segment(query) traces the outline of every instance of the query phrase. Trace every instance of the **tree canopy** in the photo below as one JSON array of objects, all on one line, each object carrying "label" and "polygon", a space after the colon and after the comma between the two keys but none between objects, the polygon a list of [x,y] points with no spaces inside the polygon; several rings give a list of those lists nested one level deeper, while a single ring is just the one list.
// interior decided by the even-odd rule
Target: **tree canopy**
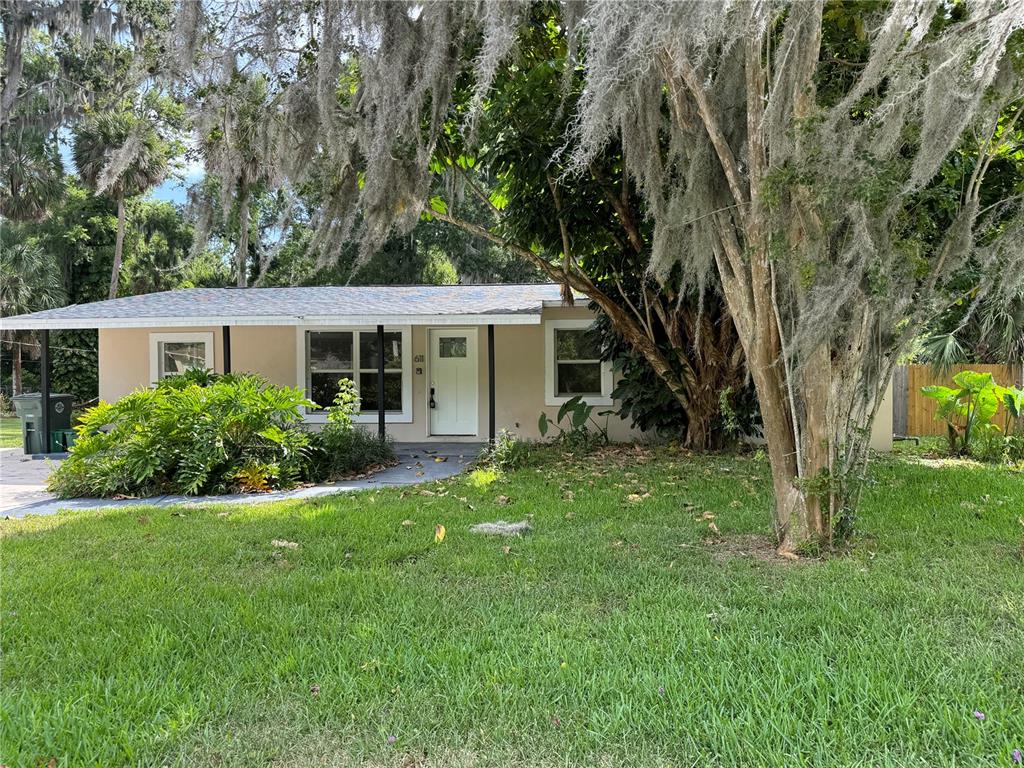
[{"label": "tree canopy", "polygon": [[[194,207],[199,245],[218,226],[235,241],[234,274],[239,286],[270,279],[276,257],[325,268],[347,259],[352,275],[427,221],[452,225],[504,252],[594,301],[630,350],[648,364],[684,409],[694,399],[707,317],[719,347],[733,338],[756,391],[772,466],[776,530],[783,550],[826,544],[850,526],[871,423],[895,363],[923,333],[935,332],[950,305],[1006,307],[1024,290],[1022,150],[1024,95],[1024,2],[935,0],[681,3],[290,1],[72,3],[16,2],[4,4],[3,126],[74,125],[107,87],[117,95],[157,87],[183,100],[208,177]],[[44,87],[28,66],[31,40],[49,29],[57,70],[85,72],[72,89]],[[37,208],[29,164],[8,178],[5,189],[22,190],[25,215]],[[47,162],[45,137],[35,159]],[[466,219],[466,195],[478,198]]]}]

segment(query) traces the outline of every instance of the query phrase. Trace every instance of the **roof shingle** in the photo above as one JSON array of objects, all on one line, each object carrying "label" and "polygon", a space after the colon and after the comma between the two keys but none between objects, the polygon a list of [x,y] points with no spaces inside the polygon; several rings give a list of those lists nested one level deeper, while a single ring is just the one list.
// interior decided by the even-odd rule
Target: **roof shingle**
[{"label": "roof shingle", "polygon": [[197,288],[133,296],[60,308],[3,319],[2,324],[6,329],[57,328],[144,327],[220,324],[277,325],[424,322],[451,322],[467,316],[485,316],[500,323],[537,323],[544,303],[560,302],[560,285],[550,284],[527,284],[428,286],[334,286],[236,289]]}]

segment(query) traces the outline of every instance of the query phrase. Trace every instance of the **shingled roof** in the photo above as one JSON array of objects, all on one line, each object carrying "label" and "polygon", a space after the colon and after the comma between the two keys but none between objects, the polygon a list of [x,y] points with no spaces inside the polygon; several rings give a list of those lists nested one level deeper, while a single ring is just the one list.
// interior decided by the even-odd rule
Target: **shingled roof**
[{"label": "shingled roof", "polygon": [[559,284],[503,284],[499,285],[410,286],[342,286],[233,289],[198,288],[168,291],[64,307],[1,319],[0,326],[6,329],[55,329],[127,327],[178,327],[212,325],[329,325],[394,324],[538,324],[544,304],[561,305]]}]

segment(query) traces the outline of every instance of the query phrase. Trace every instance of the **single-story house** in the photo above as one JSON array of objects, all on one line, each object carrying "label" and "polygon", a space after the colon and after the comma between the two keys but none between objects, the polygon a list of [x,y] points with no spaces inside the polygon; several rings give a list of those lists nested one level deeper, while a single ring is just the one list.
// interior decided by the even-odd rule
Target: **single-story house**
[{"label": "single-story house", "polygon": [[[585,333],[595,317],[583,297],[572,306],[563,303],[560,286],[552,284],[490,285],[254,288],[248,289],[184,289],[76,305],[3,319],[3,328],[40,330],[46,343],[49,330],[98,329],[100,399],[110,401],[188,367],[261,374],[274,384],[304,387],[307,396],[321,406],[330,406],[340,378],[352,378],[361,397],[362,413],[357,420],[377,427],[399,442],[487,440],[504,428],[526,438],[539,438],[538,419],[542,410],[554,418],[560,405],[578,394],[596,407],[595,414],[614,406],[612,365],[599,359],[598,350]],[[639,436],[629,423],[613,415],[606,418],[610,438],[619,442]],[[887,424],[876,424],[876,448],[886,448],[891,441],[891,408]],[[311,410],[305,417],[311,425],[325,421],[324,411]]]}]

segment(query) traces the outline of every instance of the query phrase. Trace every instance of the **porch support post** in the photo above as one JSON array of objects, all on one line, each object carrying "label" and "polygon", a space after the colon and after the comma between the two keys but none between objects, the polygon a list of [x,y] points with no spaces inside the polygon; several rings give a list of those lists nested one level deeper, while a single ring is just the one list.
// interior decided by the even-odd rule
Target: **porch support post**
[{"label": "porch support post", "polygon": [[[378,366],[378,394],[378,425],[379,439],[384,440],[386,436],[385,415],[385,371],[384,326],[378,324],[377,330]],[[358,354],[358,350],[354,350],[354,354]]]},{"label": "porch support post", "polygon": [[489,324],[487,328],[488,354],[488,372],[489,436],[489,442],[493,444],[496,438],[496,408],[495,404],[496,400],[495,395],[496,386],[495,381],[495,343],[494,324]]},{"label": "porch support post", "polygon": [[51,451],[50,432],[50,397],[51,393],[50,370],[49,339],[49,330],[40,330],[40,384],[42,399],[41,427],[43,435],[43,453],[48,455]]},{"label": "porch support post", "polygon": [[224,325],[222,328],[223,350],[223,371],[226,375],[232,372],[231,355],[231,347],[230,326]]}]

